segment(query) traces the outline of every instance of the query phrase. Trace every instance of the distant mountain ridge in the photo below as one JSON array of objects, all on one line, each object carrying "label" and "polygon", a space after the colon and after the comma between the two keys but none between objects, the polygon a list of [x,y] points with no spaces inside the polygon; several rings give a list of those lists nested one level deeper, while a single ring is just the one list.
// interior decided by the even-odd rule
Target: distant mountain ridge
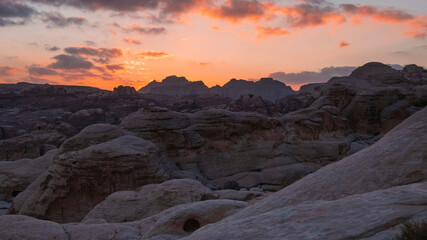
[{"label": "distant mountain ridge", "polygon": [[196,95],[213,94],[236,99],[245,94],[252,94],[260,96],[265,99],[272,101],[295,93],[292,88],[283,83],[284,82],[277,81],[271,78],[262,78],[257,82],[242,80],[232,79],[223,86],[222,87],[218,85],[211,88],[209,88],[201,81],[190,82],[184,77],[170,76],[159,82],[154,80],[137,92],[142,93],[149,93],[169,95],[179,96],[190,95]]}]

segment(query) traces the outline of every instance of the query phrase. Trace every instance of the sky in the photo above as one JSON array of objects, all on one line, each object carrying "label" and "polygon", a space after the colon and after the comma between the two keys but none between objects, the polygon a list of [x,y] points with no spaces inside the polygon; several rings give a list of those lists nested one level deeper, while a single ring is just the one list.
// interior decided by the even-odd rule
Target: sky
[{"label": "sky", "polygon": [[401,66],[408,64],[427,66],[427,0],[217,0],[0,0],[0,83],[24,82],[92,86],[110,90],[119,85],[128,85],[138,89],[154,80],[160,80],[171,75],[183,76],[192,81],[202,80],[207,86],[223,85],[232,78],[254,80],[263,77],[271,77],[284,82],[296,90],[302,85],[312,82],[323,82],[334,76],[348,75],[356,67],[372,61]]}]

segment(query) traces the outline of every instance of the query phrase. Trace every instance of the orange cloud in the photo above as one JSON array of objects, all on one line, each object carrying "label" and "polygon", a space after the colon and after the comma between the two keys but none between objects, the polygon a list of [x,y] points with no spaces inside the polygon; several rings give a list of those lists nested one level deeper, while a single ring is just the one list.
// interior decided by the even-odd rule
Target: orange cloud
[{"label": "orange cloud", "polygon": [[342,40],[339,44],[339,47],[346,47],[350,45],[348,42],[343,40],[343,42]]},{"label": "orange cloud", "polygon": [[200,62],[199,65],[202,66],[206,66],[212,64],[209,62]]},{"label": "orange cloud", "polygon": [[148,52],[142,52],[137,54],[136,60],[147,59],[154,59],[163,58],[171,56],[170,54],[163,52],[154,52],[150,51]]},{"label": "orange cloud", "polygon": [[259,26],[257,27],[258,33],[258,38],[261,38],[265,36],[279,36],[290,35],[290,33],[288,30],[276,27],[277,28],[269,27]]},{"label": "orange cloud", "polygon": [[425,39],[427,37],[427,33],[425,32],[405,32],[404,34],[407,36],[409,36],[413,38],[420,39]]},{"label": "orange cloud", "polygon": [[14,67],[9,67],[5,66],[7,67],[0,67],[0,76],[7,76],[11,75],[16,71],[19,69]]}]

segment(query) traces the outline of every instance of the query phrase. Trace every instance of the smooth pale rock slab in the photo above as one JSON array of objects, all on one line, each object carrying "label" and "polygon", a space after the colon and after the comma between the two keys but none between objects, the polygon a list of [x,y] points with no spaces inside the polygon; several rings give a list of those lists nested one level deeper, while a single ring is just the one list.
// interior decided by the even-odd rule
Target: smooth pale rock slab
[{"label": "smooth pale rock slab", "polygon": [[160,184],[152,184],[144,186],[138,191],[124,191],[116,192],[109,196],[102,202],[92,209],[84,219],[84,221],[91,219],[104,219],[110,222],[128,222],[142,219],[160,212],[171,207],[181,204],[205,200],[218,198],[217,194],[196,180],[188,179],[173,179]]},{"label": "smooth pale rock slab", "polygon": [[230,239],[272,239],[291,240],[298,239],[302,240],[317,239],[357,239],[371,236],[386,229],[394,226],[403,220],[427,211],[427,183],[408,185],[351,196],[332,201],[310,201],[296,205],[279,208],[260,214],[243,218],[229,218],[214,224],[208,225],[200,229],[185,239],[198,240],[207,239],[211,240]]},{"label": "smooth pale rock slab", "polygon": [[70,240],[60,224],[53,222],[41,220],[26,216],[12,215],[4,215],[0,217],[0,238],[6,240]]}]

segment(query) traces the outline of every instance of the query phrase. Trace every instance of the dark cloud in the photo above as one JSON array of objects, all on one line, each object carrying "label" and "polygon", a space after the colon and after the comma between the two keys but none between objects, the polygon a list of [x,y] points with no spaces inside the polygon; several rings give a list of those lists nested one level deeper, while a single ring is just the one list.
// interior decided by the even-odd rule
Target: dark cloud
[{"label": "dark cloud", "polygon": [[87,40],[88,41],[84,41],[85,45],[89,46],[93,46],[97,44],[93,41]]},{"label": "dark cloud", "polygon": [[30,75],[45,76],[49,76],[62,75],[56,71],[45,67],[41,67],[40,65],[30,65],[32,66],[28,67],[28,71]]},{"label": "dark cloud", "polygon": [[397,22],[409,20],[416,18],[414,16],[408,13],[401,10],[390,8],[381,10],[373,6],[367,5],[342,4],[340,6],[346,13],[354,15],[365,16],[369,16],[374,18],[379,21]]},{"label": "dark cloud", "polygon": [[51,46],[47,45],[45,46],[45,50],[50,51],[57,51],[61,49],[55,46]]},{"label": "dark cloud", "polygon": [[142,43],[138,40],[133,38],[126,38],[122,40],[127,43],[132,44],[140,45]]},{"label": "dark cloud", "polygon": [[211,0],[125,0],[127,1],[119,0],[69,0],[65,1],[61,0],[32,0],[30,1],[40,3],[57,6],[66,5],[75,7],[80,9],[99,10],[111,10],[121,12],[133,12],[141,10],[152,10],[159,9],[164,14],[179,14],[190,10]]},{"label": "dark cloud", "polygon": [[323,25],[330,21],[335,21],[333,22],[341,23],[345,21],[345,17],[336,9],[333,6],[327,5],[299,4],[292,7],[282,7],[282,13],[289,18],[288,19],[289,24],[293,27],[301,27],[316,26]]},{"label": "dark cloud", "polygon": [[[147,35],[157,35],[162,34],[167,32],[166,28],[162,27],[143,27],[138,24],[132,24],[131,26],[127,27],[120,27],[126,32],[136,32],[140,34]],[[117,26],[119,26],[118,24]]]},{"label": "dark cloud", "polygon": [[38,12],[36,10],[21,2],[13,0],[0,0],[0,27],[8,26],[13,25],[22,25],[29,21],[30,17]]},{"label": "dark cloud", "polygon": [[199,7],[211,2],[211,0],[160,0],[161,4],[160,3],[162,15],[166,15],[169,14],[178,15],[183,13],[188,12],[197,7]]},{"label": "dark cloud", "polygon": [[0,76],[10,76],[11,74],[17,70],[17,68],[5,66],[6,67],[0,67]]},{"label": "dark cloud", "polygon": [[124,65],[122,64],[111,64],[113,65],[108,65],[104,66],[107,67],[105,68],[112,72],[116,72],[119,71],[124,70]]},{"label": "dark cloud", "polygon": [[99,58],[93,58],[93,62],[94,61],[101,64],[108,64],[110,62],[110,58],[106,57],[101,57]]},{"label": "dark cloud", "polygon": [[214,8],[206,9],[206,13],[211,16],[217,18],[225,19],[233,22],[237,22],[246,19],[259,19],[265,15],[265,8],[261,1],[257,0],[226,0],[224,4]]},{"label": "dark cloud", "polygon": [[102,10],[127,11],[133,11],[149,9],[154,9],[158,7],[160,0],[125,0],[127,1],[119,0],[66,0],[68,1],[60,0],[32,0],[30,1],[40,3],[57,6],[65,5],[93,10]]},{"label": "dark cloud", "polygon": [[76,69],[89,69],[93,67],[93,63],[92,63],[88,61],[84,58],[80,56],[72,55],[61,54],[54,57],[54,59],[57,61],[47,66],[50,68],[57,69],[73,70]]},{"label": "dark cloud", "polygon": [[338,76],[347,76],[357,68],[355,67],[351,67],[345,66],[347,67],[330,67],[324,68],[319,72],[304,71],[299,73],[292,73],[278,72],[270,74],[269,76],[275,79],[283,82],[287,84],[301,84],[314,83],[325,82],[329,80],[330,78]]},{"label": "dark cloud", "polygon": [[103,58],[118,57],[123,56],[123,52],[121,49],[117,48],[94,48],[86,46],[82,47],[69,47],[64,49],[65,52],[69,54],[78,55],[91,56]]},{"label": "dark cloud", "polygon": [[61,27],[67,27],[72,25],[76,26],[80,26],[88,22],[87,21],[86,19],[81,17],[65,17],[61,14],[58,12],[51,12],[49,13],[44,13],[42,17],[42,21],[48,24],[48,28]]}]

